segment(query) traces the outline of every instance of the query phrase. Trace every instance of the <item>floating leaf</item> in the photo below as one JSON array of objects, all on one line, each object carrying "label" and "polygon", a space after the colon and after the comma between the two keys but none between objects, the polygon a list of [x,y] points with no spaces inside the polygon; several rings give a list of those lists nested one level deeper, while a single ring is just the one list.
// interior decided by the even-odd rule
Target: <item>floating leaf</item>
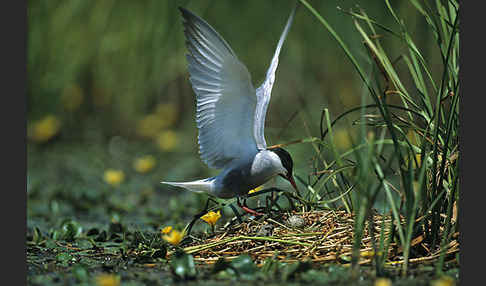
[{"label": "floating leaf", "polygon": [[74,239],[80,236],[82,232],[82,226],[77,222],[73,220],[67,220],[62,223],[61,228],[61,238],[67,241],[74,241]]},{"label": "floating leaf", "polygon": [[339,257],[339,260],[343,263],[350,263],[351,261],[351,256],[343,254],[342,253]]},{"label": "floating leaf", "polygon": [[195,278],[196,274],[196,270],[193,256],[189,254],[182,252],[176,252],[170,263],[171,269],[173,274],[176,281],[183,280],[191,280]]},{"label": "floating leaf", "polygon": [[258,269],[257,267],[252,260],[252,258],[247,254],[242,254],[236,258],[231,262],[232,270],[233,268],[242,279],[251,280],[255,279],[256,278],[255,274],[256,274]]},{"label": "floating leaf", "polygon": [[294,279],[297,274],[305,272],[311,268],[311,263],[308,261],[299,261],[299,262],[286,265],[283,269],[282,272],[282,279],[285,281],[292,279]]},{"label": "floating leaf", "polygon": [[86,270],[85,266],[84,266],[80,264],[76,264],[72,269],[72,273],[75,278],[80,282],[88,281],[89,277],[88,271]]},{"label": "floating leaf", "polygon": [[61,235],[62,236],[60,231],[58,230],[51,230],[50,235],[51,233],[51,237],[53,240],[57,240],[61,239]]},{"label": "floating leaf", "polygon": [[35,227],[33,233],[32,242],[36,243],[37,244],[43,241],[44,239],[42,234],[38,227]]},{"label": "floating leaf", "polygon": [[267,257],[264,261],[262,268],[261,267],[261,272],[267,276],[267,278],[277,278],[279,275],[279,269],[281,265],[279,261],[277,259],[269,257]]}]

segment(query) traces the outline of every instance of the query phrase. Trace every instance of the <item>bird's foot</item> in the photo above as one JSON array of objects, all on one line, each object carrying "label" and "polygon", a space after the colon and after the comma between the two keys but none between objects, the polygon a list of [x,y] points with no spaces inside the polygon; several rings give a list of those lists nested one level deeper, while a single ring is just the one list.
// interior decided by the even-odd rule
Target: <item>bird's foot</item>
[{"label": "bird's foot", "polygon": [[238,198],[237,201],[238,206],[246,212],[253,215],[257,216],[261,216],[265,214],[263,213],[261,213],[253,209],[249,208],[246,204],[246,200],[245,199],[242,205]]},{"label": "bird's foot", "polygon": [[265,214],[263,213],[261,213],[255,210],[251,209],[248,207],[242,206],[241,208],[245,211],[250,214],[252,214],[256,216],[261,216]]}]

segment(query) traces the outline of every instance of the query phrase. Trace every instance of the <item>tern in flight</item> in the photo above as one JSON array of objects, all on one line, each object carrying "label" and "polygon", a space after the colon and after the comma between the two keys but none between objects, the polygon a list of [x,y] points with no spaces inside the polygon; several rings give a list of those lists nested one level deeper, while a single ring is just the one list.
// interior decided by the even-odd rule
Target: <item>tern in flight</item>
[{"label": "tern in flight", "polygon": [[189,182],[161,182],[174,186],[181,187],[194,192],[204,192],[216,197],[227,199],[236,197],[239,206],[248,213],[259,215],[261,214],[240,203],[239,198],[245,199],[249,191],[263,184],[278,175],[286,179],[297,190],[293,175],[293,162],[289,153],[281,148],[267,148],[264,133],[265,118],[275,77],[280,52],[293,20],[297,5],[291,13],[278,43],[264,81],[256,90],[252,84],[251,77],[245,65],[238,58],[227,42],[205,21],[191,12],[181,7],[179,8],[184,19],[184,32],[188,51],[187,58],[191,84],[196,96],[197,105],[196,120],[199,131],[198,138],[200,157],[209,167],[222,170],[217,176]]}]

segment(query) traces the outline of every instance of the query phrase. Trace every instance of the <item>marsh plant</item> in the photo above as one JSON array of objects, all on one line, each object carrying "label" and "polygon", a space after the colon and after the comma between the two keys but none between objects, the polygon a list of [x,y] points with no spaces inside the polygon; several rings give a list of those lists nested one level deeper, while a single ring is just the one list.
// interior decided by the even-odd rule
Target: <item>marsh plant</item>
[{"label": "marsh plant", "polygon": [[[30,282],[34,284],[111,283],[167,284],[170,279],[266,279],[272,282],[292,280],[348,285],[350,273],[366,280],[399,273],[409,275],[424,262],[433,263],[436,275],[430,275],[430,265],[422,279],[429,279],[459,268],[459,140],[459,64],[460,6],[456,0],[361,1],[364,7],[352,6],[355,1],[337,1],[347,8],[335,7],[332,1],[285,1],[276,6],[269,1],[29,1],[27,66],[28,74],[27,256]],[[258,82],[264,75],[272,49],[283,23],[268,17],[268,11],[285,16],[299,2],[294,24],[283,50],[266,130],[273,144],[290,145],[300,191],[289,192],[261,186],[249,192],[249,200],[266,214],[253,220],[234,215],[231,199],[204,211],[194,222],[193,237],[187,224],[204,204],[208,197],[165,189],[159,184],[162,178],[208,177],[212,175],[197,157],[197,135],[194,117],[194,95],[189,85],[181,20],[176,8],[182,5],[202,13],[231,42]],[[409,277],[383,277],[383,284],[405,280]],[[201,262],[213,257],[214,266],[204,268]],[[238,247],[230,257],[223,252]]]},{"label": "marsh plant", "polygon": [[[432,67],[414,41],[414,35],[409,33],[407,19],[399,18],[390,0],[383,1],[395,21],[394,26],[385,26],[375,20],[359,7],[342,12],[352,17],[357,36],[362,39],[362,54],[354,54],[326,20],[306,0],[300,0],[342,49],[363,83],[360,105],[337,116],[332,121],[329,109],[323,109],[321,116],[321,138],[313,143],[317,154],[314,163],[315,173],[308,178],[310,192],[308,198],[322,207],[339,206],[355,215],[354,234],[353,268],[357,269],[362,236],[365,231],[375,227],[371,218],[376,208],[393,219],[389,232],[382,231],[379,236],[373,237],[374,263],[378,274],[382,273],[391,243],[396,243],[402,252],[402,274],[407,273],[410,258],[431,255],[439,257],[436,267],[437,274],[442,273],[448,248],[457,237],[457,203],[459,196],[459,54],[459,4],[455,1],[409,1],[410,6],[422,17],[427,26],[427,32],[436,42],[435,52],[440,54],[442,66]],[[333,127],[341,121],[354,116],[352,127],[348,127],[350,147],[343,151]],[[396,54],[385,48],[395,41],[400,45],[400,53]],[[417,241],[423,242],[417,247]],[[341,198],[337,201],[330,198]]]}]

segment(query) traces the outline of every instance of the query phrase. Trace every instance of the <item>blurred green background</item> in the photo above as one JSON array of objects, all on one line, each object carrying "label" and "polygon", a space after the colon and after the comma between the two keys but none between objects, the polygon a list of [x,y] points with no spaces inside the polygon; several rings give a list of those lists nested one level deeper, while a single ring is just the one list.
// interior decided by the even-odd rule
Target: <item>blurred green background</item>
[{"label": "blurred green background", "polygon": [[[28,44],[27,48],[28,92],[28,169],[27,173],[28,217],[31,222],[45,216],[74,214],[93,216],[122,213],[136,213],[141,205],[158,225],[202,208],[203,197],[172,189],[159,183],[163,180],[183,181],[215,175],[217,171],[208,169],[198,157],[197,132],[195,121],[195,98],[188,80],[185,42],[179,6],[185,7],[203,18],[223,36],[249,70],[255,87],[262,82],[278,40],[295,1],[93,1],[32,1],[28,3]],[[347,109],[360,105],[364,85],[340,48],[329,34],[305,8],[300,6],[282,51],[266,122],[266,138],[269,145],[289,142],[311,136],[320,137],[319,125],[322,109],[329,108],[332,119]],[[309,1],[337,32],[362,63],[370,60],[367,52],[353,24],[353,18],[343,11],[363,8],[369,16],[387,27],[398,29],[383,1],[342,1]],[[393,1],[394,8],[407,23],[415,42],[432,69],[432,76],[440,75],[441,59],[433,40],[426,31],[426,22],[407,1]],[[297,144],[286,147],[293,156],[297,175],[305,178],[314,171],[312,161],[317,154],[311,144]],[[387,33],[382,33],[383,43],[390,56],[397,59],[405,51],[403,42]],[[354,133],[354,122],[350,119],[337,126],[336,140],[344,150],[351,144],[348,135]],[[397,70],[406,72],[405,64],[397,60]],[[181,196],[183,200],[167,200],[167,196]],[[288,188],[287,184],[277,179],[282,188]],[[369,62],[369,73],[373,74],[373,64]]]}]

